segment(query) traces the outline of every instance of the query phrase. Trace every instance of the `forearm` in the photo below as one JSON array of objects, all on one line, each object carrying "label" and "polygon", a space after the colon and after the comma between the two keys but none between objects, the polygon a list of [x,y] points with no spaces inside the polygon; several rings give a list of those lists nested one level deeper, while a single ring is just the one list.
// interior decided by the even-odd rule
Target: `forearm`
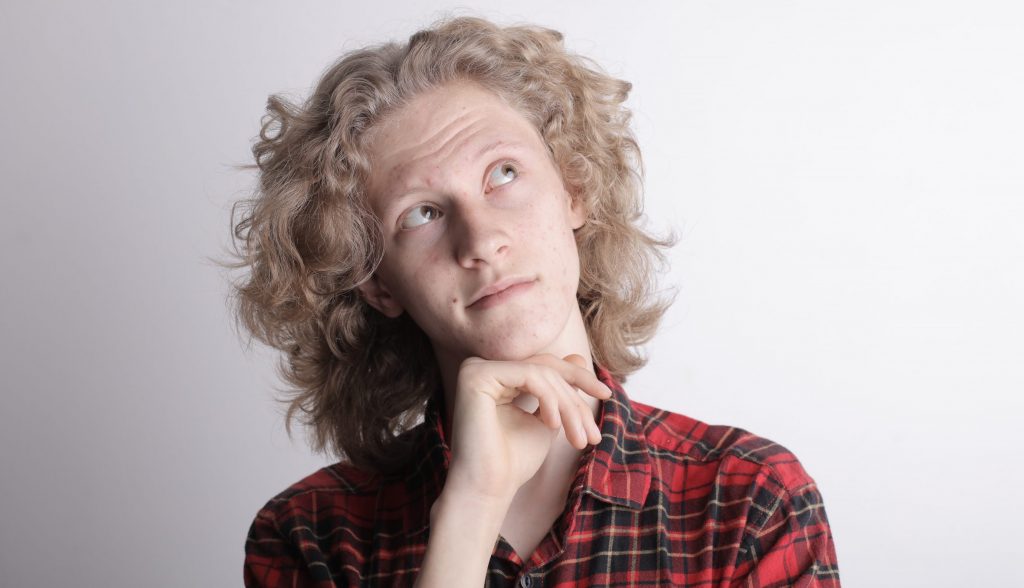
[{"label": "forearm", "polygon": [[487,567],[504,518],[511,503],[511,499],[490,501],[470,499],[466,496],[443,492],[431,510],[430,533],[423,566],[415,584],[415,588],[454,587],[466,587],[479,588],[484,585]]}]

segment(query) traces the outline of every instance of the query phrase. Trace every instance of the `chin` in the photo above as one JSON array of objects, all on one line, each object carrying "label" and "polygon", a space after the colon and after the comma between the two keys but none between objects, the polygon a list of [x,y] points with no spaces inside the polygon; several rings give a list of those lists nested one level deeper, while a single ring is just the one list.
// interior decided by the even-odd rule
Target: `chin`
[{"label": "chin", "polygon": [[523,341],[512,341],[504,340],[477,349],[474,354],[484,359],[499,361],[520,361],[538,354],[544,352],[547,346],[535,344]]},{"label": "chin", "polygon": [[560,325],[555,321],[546,321],[539,326],[529,325],[517,325],[499,330],[502,334],[491,337],[484,341],[479,341],[473,347],[473,351],[476,355],[485,359],[507,361],[520,361],[541,353],[551,353],[557,356],[559,348],[565,348],[560,343],[563,334],[564,324]]}]

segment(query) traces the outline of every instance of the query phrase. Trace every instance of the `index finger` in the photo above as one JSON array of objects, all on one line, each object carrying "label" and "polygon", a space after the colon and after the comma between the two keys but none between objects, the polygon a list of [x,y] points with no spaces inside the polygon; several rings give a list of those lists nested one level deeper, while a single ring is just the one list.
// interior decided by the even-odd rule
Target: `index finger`
[{"label": "index finger", "polygon": [[550,354],[543,354],[532,357],[527,361],[544,365],[552,368],[569,384],[596,398],[605,399],[612,397],[612,392],[591,370],[586,369],[587,365],[586,360],[578,354],[567,355],[562,359]]}]

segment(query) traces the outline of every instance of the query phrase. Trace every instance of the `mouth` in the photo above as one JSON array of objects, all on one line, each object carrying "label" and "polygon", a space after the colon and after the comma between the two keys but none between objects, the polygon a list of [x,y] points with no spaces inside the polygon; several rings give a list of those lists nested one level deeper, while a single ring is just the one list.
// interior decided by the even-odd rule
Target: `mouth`
[{"label": "mouth", "polygon": [[472,301],[466,308],[474,310],[488,308],[500,303],[513,296],[532,287],[536,279],[521,277],[515,277],[502,280],[484,288],[476,293]]}]

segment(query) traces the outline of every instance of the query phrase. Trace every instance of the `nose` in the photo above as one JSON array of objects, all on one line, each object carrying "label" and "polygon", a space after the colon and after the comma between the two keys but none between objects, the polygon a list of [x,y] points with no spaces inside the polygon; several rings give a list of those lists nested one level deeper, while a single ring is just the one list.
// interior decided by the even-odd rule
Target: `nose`
[{"label": "nose", "polygon": [[507,253],[510,243],[509,235],[502,223],[499,210],[473,209],[461,206],[456,215],[455,225],[453,233],[455,253],[460,266],[471,269],[484,265],[489,265],[500,259]]}]

